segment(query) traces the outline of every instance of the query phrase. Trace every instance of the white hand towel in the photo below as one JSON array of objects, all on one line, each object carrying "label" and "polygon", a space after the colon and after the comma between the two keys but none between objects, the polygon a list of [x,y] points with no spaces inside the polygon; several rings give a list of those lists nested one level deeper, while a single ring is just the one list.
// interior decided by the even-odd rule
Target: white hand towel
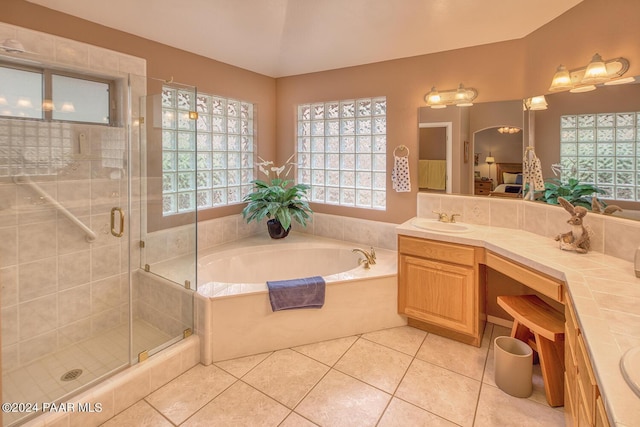
[{"label": "white hand towel", "polygon": [[411,190],[410,178],[409,169],[408,156],[403,157],[399,157],[394,155],[394,166],[392,172],[392,188],[397,192],[410,192]]}]

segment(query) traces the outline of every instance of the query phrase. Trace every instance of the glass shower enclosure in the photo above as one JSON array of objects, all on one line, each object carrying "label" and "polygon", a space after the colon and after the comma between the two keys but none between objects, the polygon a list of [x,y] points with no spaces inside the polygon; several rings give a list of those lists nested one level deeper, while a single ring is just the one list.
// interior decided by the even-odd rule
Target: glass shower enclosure
[{"label": "glass shower enclosure", "polygon": [[[153,123],[147,116],[145,107],[150,85],[147,77],[128,74],[106,75],[53,63],[23,61],[18,55],[0,54],[0,242],[0,268],[2,332],[2,402],[60,402],[147,357],[189,334],[193,320],[193,294],[189,289],[145,272],[145,239],[147,235],[147,209],[154,201],[147,198],[147,186],[157,178],[147,175],[146,152]],[[34,414],[3,413],[3,426],[19,425]]]}]

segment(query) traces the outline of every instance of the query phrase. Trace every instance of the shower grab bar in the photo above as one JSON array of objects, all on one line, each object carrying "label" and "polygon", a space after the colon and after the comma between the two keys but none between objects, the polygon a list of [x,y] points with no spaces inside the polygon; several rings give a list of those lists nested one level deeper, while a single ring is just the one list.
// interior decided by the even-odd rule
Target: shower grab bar
[{"label": "shower grab bar", "polygon": [[42,199],[51,204],[51,205],[85,233],[87,242],[91,242],[95,241],[97,237],[95,233],[87,226],[56,200],[43,190],[40,186],[35,183],[27,176],[14,176],[13,179],[14,183],[21,185],[27,185],[35,192],[42,197]]}]

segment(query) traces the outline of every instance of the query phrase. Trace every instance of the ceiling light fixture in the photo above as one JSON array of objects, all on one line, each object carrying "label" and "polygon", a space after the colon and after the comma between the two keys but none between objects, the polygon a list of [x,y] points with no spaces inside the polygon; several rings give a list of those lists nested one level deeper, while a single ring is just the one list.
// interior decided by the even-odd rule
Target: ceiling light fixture
[{"label": "ceiling light fixture", "polygon": [[568,90],[573,93],[586,92],[595,89],[595,85],[600,84],[620,84],[635,81],[627,78],[619,79],[629,69],[629,63],[627,59],[621,57],[605,61],[597,52],[592,58],[591,62],[587,66],[571,70],[562,65],[558,67],[548,91],[555,92]]},{"label": "ceiling light fixture", "polygon": [[521,128],[515,127],[505,126],[497,128],[497,131],[502,134],[512,134],[519,133],[521,130]]},{"label": "ceiling light fixture", "polygon": [[472,88],[465,88],[461,83],[457,89],[438,91],[434,85],[430,92],[426,94],[424,99],[429,107],[436,109],[445,108],[449,105],[455,105],[461,107],[465,107],[474,105],[472,101],[476,98],[478,93],[476,89]]}]

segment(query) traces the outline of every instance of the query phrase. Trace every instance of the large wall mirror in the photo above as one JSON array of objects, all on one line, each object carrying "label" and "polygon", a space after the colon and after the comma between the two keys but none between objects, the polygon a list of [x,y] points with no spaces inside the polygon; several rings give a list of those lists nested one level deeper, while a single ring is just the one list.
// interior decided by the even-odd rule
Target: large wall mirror
[{"label": "large wall mirror", "polygon": [[[640,220],[640,79],[636,78],[635,83],[608,86],[602,85],[590,92],[578,93],[563,92],[546,95],[548,106],[546,110],[532,112],[534,119],[535,151],[541,162],[545,179],[558,178],[565,182],[571,177],[578,179],[580,183],[591,183],[610,192],[608,196],[603,197],[606,203],[618,205],[623,208],[623,212],[617,212],[613,215]],[[561,165],[561,172],[553,173],[551,165]]]},{"label": "large wall mirror", "polygon": [[486,196],[490,194],[498,196],[519,197],[521,193],[514,182],[510,185],[505,185],[504,177],[507,177],[507,183],[520,172],[523,155],[523,109],[521,100],[479,103],[471,107],[460,108],[453,106],[443,109],[419,108],[419,163],[418,167],[419,183],[419,191],[440,192]]}]

